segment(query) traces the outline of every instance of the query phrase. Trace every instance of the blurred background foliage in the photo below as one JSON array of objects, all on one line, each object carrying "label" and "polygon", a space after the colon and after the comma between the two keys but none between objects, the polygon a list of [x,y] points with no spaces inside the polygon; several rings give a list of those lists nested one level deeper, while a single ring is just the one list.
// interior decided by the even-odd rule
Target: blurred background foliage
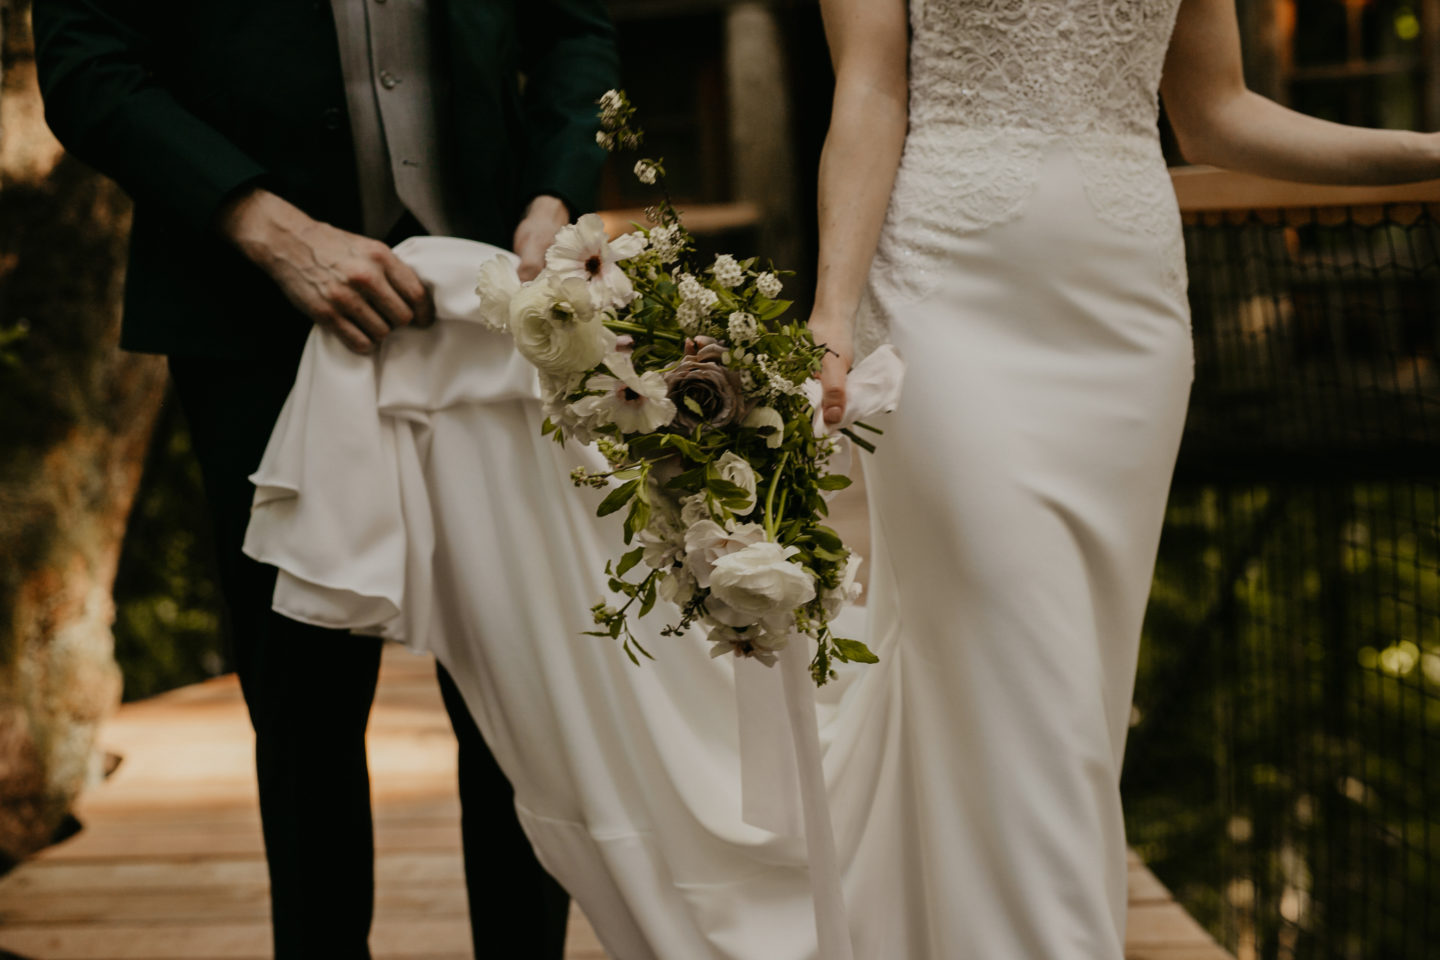
[{"label": "blurred background foliage", "polygon": [[125,537],[115,588],[115,652],[124,674],[124,699],[136,700],[230,670],[222,633],[222,608],[214,565],[212,531],[198,467],[192,455],[187,427],[173,398],[167,398],[157,423],[141,487]]},{"label": "blurred background foliage", "polygon": [[[1440,346],[1435,221],[1429,213],[1408,223],[1350,224],[1326,237],[1279,223],[1189,227],[1197,344],[1196,395],[1162,544],[1148,617],[1123,787],[1131,842],[1188,909],[1243,960],[1427,960],[1440,952],[1440,554],[1435,359]],[[615,0],[627,84],[688,213],[719,223],[709,242],[741,254],[762,249],[800,271],[793,285],[802,298],[814,265],[814,177],[832,83],[816,6],[804,0],[770,4]],[[1372,126],[1440,129],[1440,0],[1239,0],[1248,78],[1258,91],[1318,116]],[[116,648],[132,700],[226,669],[204,501],[181,416],[166,403],[126,540],[116,587]],[[623,167],[606,172],[604,206],[623,210],[644,203]],[[746,83],[734,63],[768,60],[776,73],[763,83]],[[756,173],[744,158],[758,149],[770,165]],[[1408,251],[1376,268],[1375,250]]]}]

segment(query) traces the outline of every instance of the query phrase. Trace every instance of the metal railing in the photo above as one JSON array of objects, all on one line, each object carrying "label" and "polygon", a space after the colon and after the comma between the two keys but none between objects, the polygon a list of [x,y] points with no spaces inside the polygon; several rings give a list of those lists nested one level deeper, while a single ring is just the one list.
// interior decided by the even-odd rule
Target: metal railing
[{"label": "metal railing", "polygon": [[1440,182],[1374,190],[1310,187],[1209,171],[1182,170],[1173,175],[1185,220],[1197,372],[1147,622],[1123,785],[1130,841],[1183,904],[1242,960],[1426,960],[1440,956]]}]

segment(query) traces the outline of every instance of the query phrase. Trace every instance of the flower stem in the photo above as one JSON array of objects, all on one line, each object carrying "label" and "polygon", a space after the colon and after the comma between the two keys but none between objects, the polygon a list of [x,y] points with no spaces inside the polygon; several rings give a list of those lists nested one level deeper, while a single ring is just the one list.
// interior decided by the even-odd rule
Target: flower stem
[{"label": "flower stem", "polygon": [[659,339],[682,344],[684,337],[678,334],[660,330],[653,330],[642,325],[616,320],[603,322],[606,328],[616,332],[636,334],[644,334]]},{"label": "flower stem", "polygon": [[774,500],[779,481],[789,458],[790,451],[785,451],[772,477],[766,499],[765,518],[765,525],[768,538],[773,541],[778,527],[778,519],[774,513]]}]

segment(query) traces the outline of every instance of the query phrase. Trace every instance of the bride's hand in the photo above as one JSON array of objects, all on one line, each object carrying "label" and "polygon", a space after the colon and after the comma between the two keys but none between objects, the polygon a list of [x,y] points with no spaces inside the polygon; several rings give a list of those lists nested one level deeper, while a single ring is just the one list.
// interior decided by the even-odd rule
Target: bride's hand
[{"label": "bride's hand", "polygon": [[842,421],[847,403],[846,380],[853,361],[853,346],[851,324],[848,320],[817,313],[810,318],[809,325],[818,343],[828,347],[819,376],[823,390],[821,402],[826,424],[837,424]]}]

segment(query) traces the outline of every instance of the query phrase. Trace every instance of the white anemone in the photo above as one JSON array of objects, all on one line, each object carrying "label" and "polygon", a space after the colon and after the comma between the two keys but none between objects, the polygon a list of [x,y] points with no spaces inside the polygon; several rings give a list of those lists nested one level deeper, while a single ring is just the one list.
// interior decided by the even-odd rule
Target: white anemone
[{"label": "white anemone", "polygon": [[583,279],[589,283],[595,300],[601,308],[625,306],[636,296],[631,280],[618,263],[642,253],[647,243],[644,235],[637,232],[623,235],[612,240],[607,237],[602,218],[594,213],[584,215],[575,223],[561,229],[546,254],[546,267],[561,277]]}]

